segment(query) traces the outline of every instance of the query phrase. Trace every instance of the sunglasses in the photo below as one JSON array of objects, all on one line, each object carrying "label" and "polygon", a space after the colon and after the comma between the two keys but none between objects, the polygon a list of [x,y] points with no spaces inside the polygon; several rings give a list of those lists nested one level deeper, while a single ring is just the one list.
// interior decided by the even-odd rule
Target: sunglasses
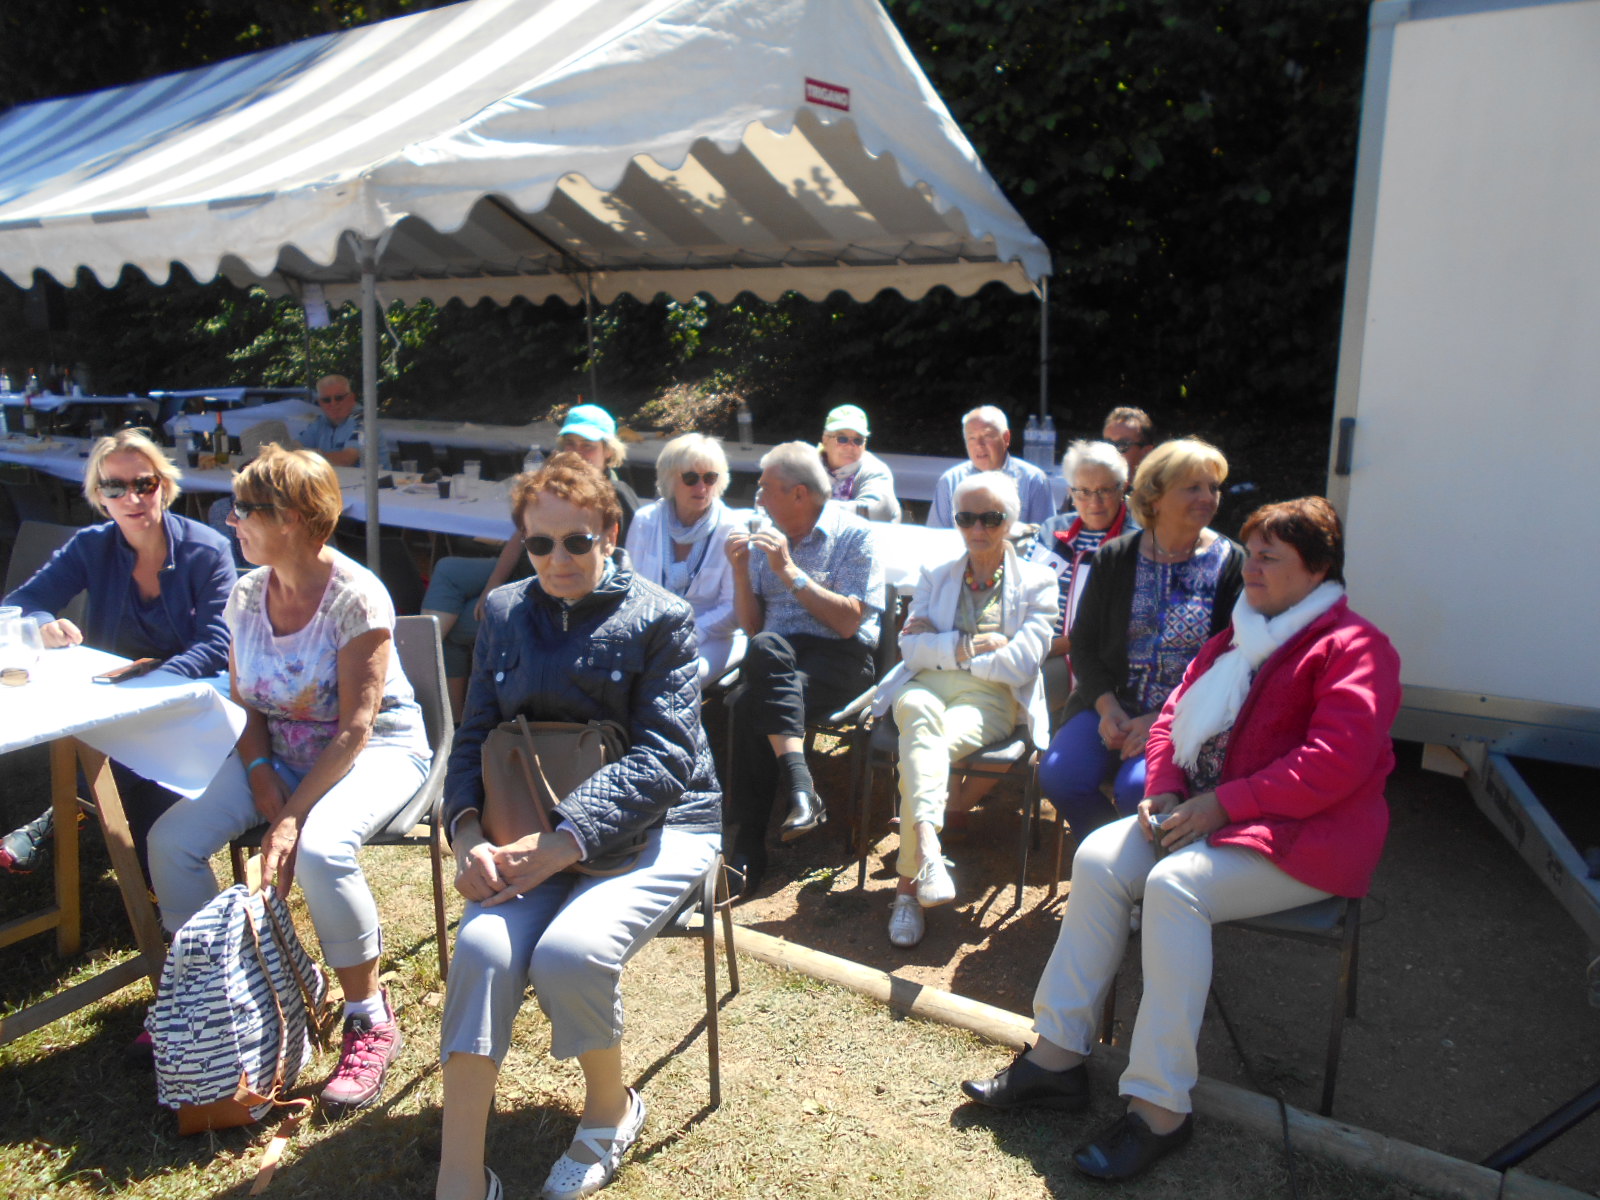
[{"label": "sunglasses", "polygon": [[338,403],[343,401],[352,397],[353,393],[347,392],[329,395],[319,395],[317,399],[318,404],[323,404]]},{"label": "sunglasses", "polygon": [[720,472],[706,472],[686,471],[681,474],[681,478],[684,484],[689,487],[696,487],[702,480],[709,486],[715,486],[720,477]]},{"label": "sunglasses", "polygon": [[980,523],[987,529],[994,529],[1003,524],[1006,519],[1005,513],[998,511],[988,511],[981,514],[962,510],[954,515],[955,524],[963,529],[968,528]]},{"label": "sunglasses", "polygon": [[129,481],[112,478],[100,478],[98,486],[102,498],[114,499],[123,497],[131,490],[136,496],[143,497],[151,495],[161,487],[161,479],[155,475],[140,475]]},{"label": "sunglasses", "polygon": [[267,502],[244,502],[235,500],[232,505],[232,512],[236,520],[243,520],[255,514],[272,511],[278,507],[275,503]]},{"label": "sunglasses", "polygon": [[552,554],[558,540],[570,556],[579,557],[586,555],[592,551],[596,543],[600,540],[598,534],[570,534],[560,539],[544,535],[534,535],[523,538],[523,544],[528,553],[536,557],[546,557]]},{"label": "sunglasses", "polygon": [[1138,439],[1113,439],[1109,443],[1120,452],[1124,453],[1130,448],[1150,445],[1150,441]]},{"label": "sunglasses", "polygon": [[839,444],[855,446],[864,446],[867,440],[865,436],[835,433],[828,435]]}]

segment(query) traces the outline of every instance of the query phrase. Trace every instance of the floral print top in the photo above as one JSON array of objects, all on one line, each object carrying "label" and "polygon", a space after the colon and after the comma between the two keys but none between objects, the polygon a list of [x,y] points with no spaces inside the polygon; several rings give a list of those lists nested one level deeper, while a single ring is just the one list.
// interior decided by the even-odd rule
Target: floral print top
[{"label": "floral print top", "polygon": [[1135,715],[1158,711],[1180,682],[1191,660],[1208,638],[1220,578],[1233,544],[1219,536],[1208,547],[1182,562],[1164,565],[1139,555],[1128,633],[1129,688],[1136,706]]},{"label": "floral print top", "polygon": [[[245,704],[267,716],[273,757],[299,771],[308,771],[338,732],[338,654],[351,640],[374,629],[394,629],[395,616],[390,596],[376,574],[334,550],[333,569],[317,611],[302,629],[281,636],[274,634],[267,612],[269,568],[258,568],[240,578],[228,601],[224,616],[231,631],[239,695]],[[395,653],[391,652],[380,706],[367,746],[389,745],[407,748],[424,757],[429,753],[421,711]]]}]

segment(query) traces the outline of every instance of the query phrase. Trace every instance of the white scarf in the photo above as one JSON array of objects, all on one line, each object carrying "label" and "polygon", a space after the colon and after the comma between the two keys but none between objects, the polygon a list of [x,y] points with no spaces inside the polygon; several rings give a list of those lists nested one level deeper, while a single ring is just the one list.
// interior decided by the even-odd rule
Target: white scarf
[{"label": "white scarf", "polygon": [[1346,593],[1342,584],[1325,580],[1297,604],[1269,620],[1253,609],[1241,594],[1232,613],[1232,644],[1178,699],[1170,730],[1175,761],[1187,771],[1195,768],[1200,750],[1209,739],[1231,728],[1247,695],[1254,673],[1267,658],[1324,613]]},{"label": "white scarf", "polygon": [[708,538],[720,523],[724,504],[719,500],[713,500],[707,510],[693,525],[685,526],[678,520],[674,503],[670,499],[662,500],[665,518],[661,525],[662,584],[677,594],[684,595],[704,561],[708,545],[701,546],[698,554],[691,552],[689,558],[682,561],[676,560],[673,545],[693,545]]}]

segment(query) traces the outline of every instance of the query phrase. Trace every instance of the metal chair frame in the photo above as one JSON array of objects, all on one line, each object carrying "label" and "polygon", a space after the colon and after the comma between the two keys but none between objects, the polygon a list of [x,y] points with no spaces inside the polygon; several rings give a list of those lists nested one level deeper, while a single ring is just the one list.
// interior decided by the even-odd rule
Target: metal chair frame
[{"label": "metal chair frame", "polygon": [[[676,917],[656,936],[668,938],[700,938],[703,954],[710,1105],[715,1110],[721,1103],[719,1008],[715,927],[719,918],[722,924],[730,987],[726,1000],[734,998],[741,991],[736,954],[730,895],[723,856],[719,852],[706,871],[686,888],[679,902]],[[698,928],[691,923],[696,916],[701,917]]]},{"label": "metal chair frame", "polygon": [[[453,741],[454,730],[445,682],[441,644],[436,617],[430,616],[398,616],[394,633],[396,651],[421,707],[428,739],[433,755],[426,778],[400,812],[382,829],[367,840],[367,845],[428,845],[430,853],[437,949],[441,981],[447,978],[449,962],[448,930],[444,886],[443,835],[440,819],[444,778]],[[263,823],[229,843],[234,882],[242,882],[246,876],[246,851],[258,848],[267,826]],[[425,833],[416,832],[420,824],[428,825]]]}]

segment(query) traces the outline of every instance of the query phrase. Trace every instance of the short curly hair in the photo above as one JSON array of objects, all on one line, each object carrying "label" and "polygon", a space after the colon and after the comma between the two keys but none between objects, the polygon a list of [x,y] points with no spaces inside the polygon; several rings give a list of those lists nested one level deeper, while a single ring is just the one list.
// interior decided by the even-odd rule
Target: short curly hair
[{"label": "short curly hair", "polygon": [[294,511],[300,515],[309,535],[320,545],[327,543],[333,534],[344,505],[344,500],[338,478],[331,465],[318,452],[301,449],[287,449],[275,443],[265,443],[253,461],[244,466],[234,478],[233,491],[236,499],[247,504],[273,504],[278,511]]},{"label": "short curly hair", "polygon": [[575,452],[560,452],[552,455],[537,471],[517,476],[511,494],[512,517],[517,530],[517,537],[521,537],[525,512],[541,495],[548,494],[600,516],[602,530],[620,530],[622,509],[614,487],[609,480]]},{"label": "short curly hair", "polygon": [[1327,581],[1343,584],[1344,549],[1342,523],[1337,512],[1329,501],[1318,495],[1262,506],[1247,518],[1240,531],[1239,542],[1244,543],[1257,533],[1291,547],[1298,553],[1307,570],[1314,573],[1325,568]]}]

